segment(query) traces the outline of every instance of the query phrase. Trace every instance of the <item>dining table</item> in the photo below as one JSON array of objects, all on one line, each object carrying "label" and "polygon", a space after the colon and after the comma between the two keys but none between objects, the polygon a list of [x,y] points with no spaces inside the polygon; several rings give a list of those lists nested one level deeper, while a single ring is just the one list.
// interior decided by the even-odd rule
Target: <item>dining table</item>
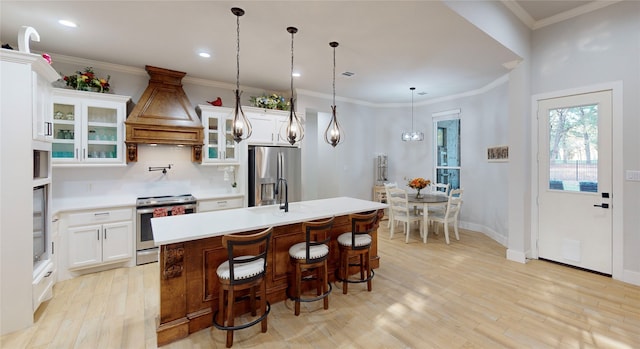
[{"label": "dining table", "polygon": [[421,206],[423,210],[423,226],[424,230],[423,239],[423,243],[426,243],[428,231],[428,207],[436,207],[438,206],[445,207],[448,201],[448,196],[444,194],[421,194],[419,198],[416,193],[408,193],[407,197],[409,203],[414,205],[414,209],[418,210]]}]

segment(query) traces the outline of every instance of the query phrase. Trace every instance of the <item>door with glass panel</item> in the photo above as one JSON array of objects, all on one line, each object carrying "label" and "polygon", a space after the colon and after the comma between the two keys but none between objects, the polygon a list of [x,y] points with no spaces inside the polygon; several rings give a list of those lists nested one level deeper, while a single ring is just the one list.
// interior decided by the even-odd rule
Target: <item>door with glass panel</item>
[{"label": "door with glass panel", "polygon": [[611,143],[612,123],[612,104],[611,91],[603,91],[538,101],[538,230],[538,257],[607,274],[612,274],[612,207],[610,206],[612,193],[612,147]]},{"label": "door with glass panel", "polygon": [[435,178],[435,183],[450,184],[450,189],[460,189],[461,144],[460,137],[460,118],[434,121],[435,137]]}]

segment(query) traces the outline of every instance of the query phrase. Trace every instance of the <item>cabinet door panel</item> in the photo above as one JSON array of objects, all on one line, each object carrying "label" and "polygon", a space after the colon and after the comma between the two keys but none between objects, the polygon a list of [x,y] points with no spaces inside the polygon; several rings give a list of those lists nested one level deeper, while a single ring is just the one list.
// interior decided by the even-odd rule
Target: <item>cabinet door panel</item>
[{"label": "cabinet door panel", "polygon": [[90,225],[81,227],[69,228],[69,269],[83,267],[100,264],[102,260],[102,236],[101,238],[102,229],[101,225]]},{"label": "cabinet door panel", "polygon": [[102,250],[104,263],[126,259],[132,258],[133,248],[133,227],[132,222],[121,222],[117,223],[103,224],[103,243]]},{"label": "cabinet door panel", "polygon": [[264,145],[270,145],[274,144],[274,120],[272,116],[264,114],[252,114],[247,115],[252,125],[252,135],[248,140],[249,144]]}]

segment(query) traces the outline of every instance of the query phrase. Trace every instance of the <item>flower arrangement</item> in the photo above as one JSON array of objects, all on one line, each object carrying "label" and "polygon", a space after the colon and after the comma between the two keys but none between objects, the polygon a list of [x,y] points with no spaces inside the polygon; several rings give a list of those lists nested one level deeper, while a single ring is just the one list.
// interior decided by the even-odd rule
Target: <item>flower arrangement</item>
[{"label": "flower arrangement", "polygon": [[289,104],[284,97],[273,93],[274,94],[259,96],[251,96],[250,101],[253,106],[268,109],[289,110]]},{"label": "flower arrangement", "polygon": [[109,80],[111,79],[109,74],[106,79],[97,77],[92,67],[87,67],[82,71],[76,71],[75,75],[64,76],[63,80],[65,81],[67,86],[71,87],[77,90],[92,91],[104,93],[110,90]]},{"label": "flower arrangement", "polygon": [[417,193],[416,197],[420,198],[420,190],[425,188],[426,187],[431,184],[430,180],[419,177],[410,180],[407,185],[408,186],[413,189],[417,189]]}]

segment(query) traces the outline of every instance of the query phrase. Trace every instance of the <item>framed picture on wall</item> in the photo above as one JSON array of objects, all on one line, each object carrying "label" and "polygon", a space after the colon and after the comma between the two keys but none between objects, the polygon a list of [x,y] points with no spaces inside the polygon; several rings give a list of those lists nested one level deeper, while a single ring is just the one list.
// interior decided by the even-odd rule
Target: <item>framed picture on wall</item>
[{"label": "framed picture on wall", "polygon": [[501,145],[499,146],[495,146],[487,148],[487,160],[490,162],[507,162],[509,158],[509,147],[505,145]]}]

